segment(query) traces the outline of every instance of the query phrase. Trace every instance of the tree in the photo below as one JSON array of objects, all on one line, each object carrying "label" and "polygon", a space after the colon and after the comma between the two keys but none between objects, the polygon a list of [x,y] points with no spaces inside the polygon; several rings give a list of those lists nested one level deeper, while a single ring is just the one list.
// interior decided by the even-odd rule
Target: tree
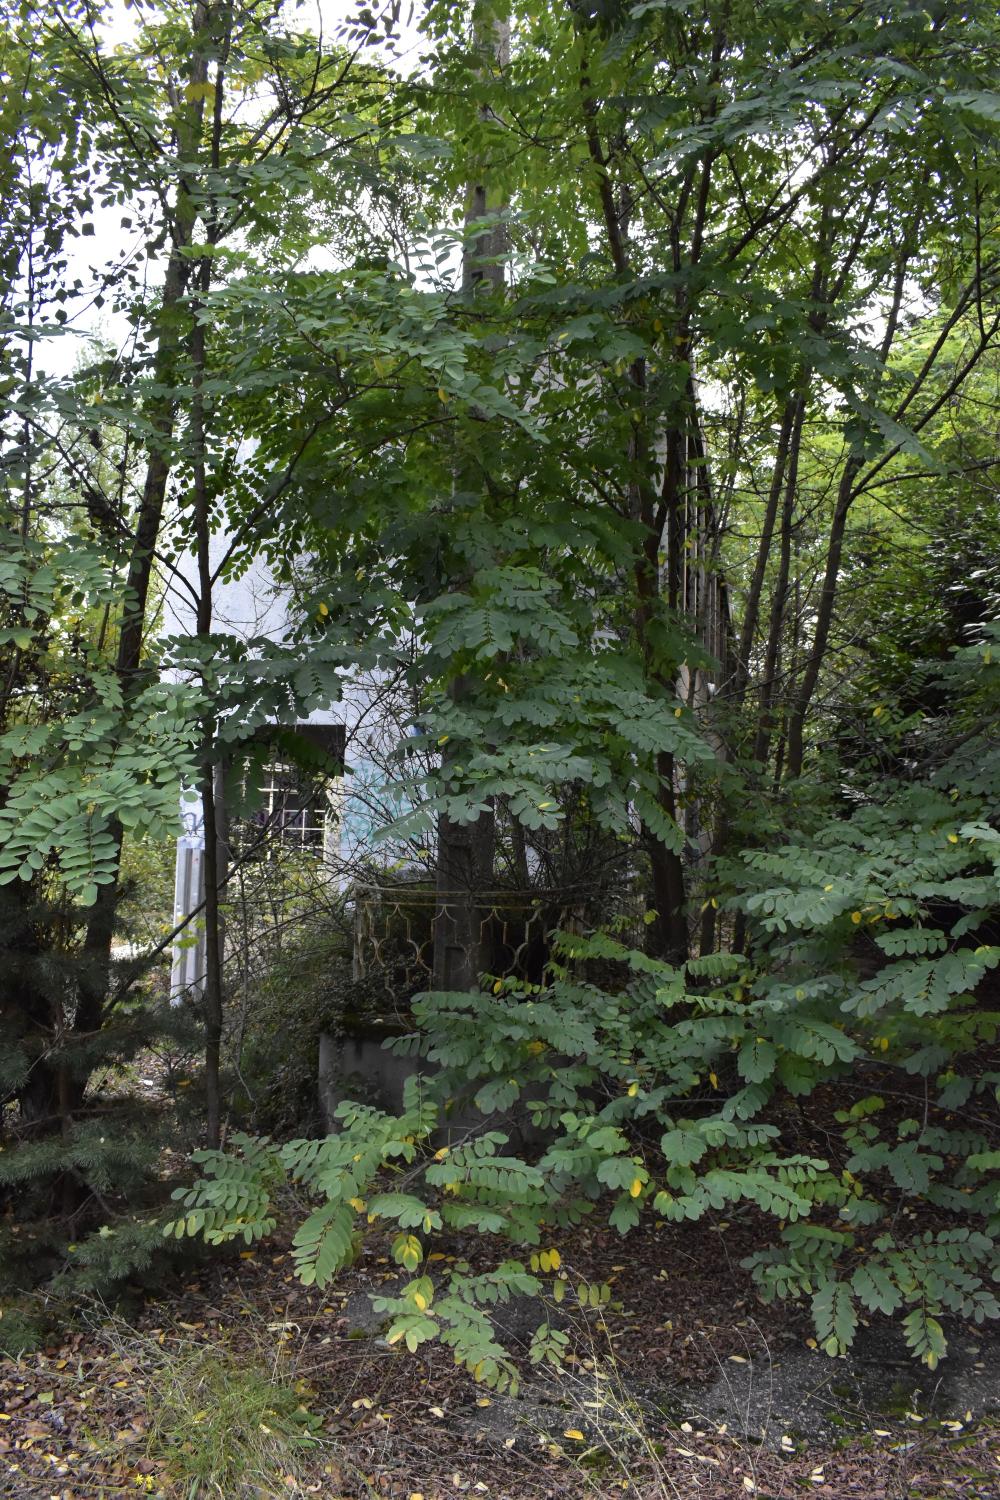
[{"label": "tree", "polygon": [[[5,221],[3,290],[12,374],[6,385],[6,497],[16,542],[4,564],[5,693],[2,706],[3,856],[9,943],[34,976],[64,947],[69,961],[40,987],[26,980],[5,999],[5,1020],[23,1046],[13,1050],[7,1088],[35,1133],[86,1134],[88,1080],[97,1061],[122,1049],[122,1025],[142,964],[123,974],[109,964],[124,841],[174,828],[181,782],[201,782],[208,826],[213,827],[214,768],[228,752],[215,721],[224,703],[230,742],[241,738],[280,704],[306,700],[318,690],[313,679],[296,691],[263,685],[246,649],[234,650],[231,677],[210,668],[221,642],[212,635],[212,535],[220,523],[240,433],[220,420],[233,348],[214,358],[206,337],[204,303],[215,276],[240,263],[255,243],[280,260],[301,250],[301,219],[275,225],[275,181],[326,206],[330,180],[373,127],[361,117],[384,94],[379,73],[358,60],[366,34],[332,53],[287,29],[279,18],[217,4],[176,4],[139,15],[134,39],[113,49],[104,37],[104,7],[88,4],[17,9],[5,110],[10,140],[10,211]],[[35,346],[67,324],[80,284],[65,285],[66,237],[94,231],[87,214],[97,205],[129,208],[146,237],[125,265],[104,270],[97,299],[127,314],[135,335],[119,355],[100,351],[73,376],[59,381],[36,369]],[[172,675],[155,624],[166,580],[178,578],[176,558],[191,544],[197,556],[194,633],[186,679]],[[221,1103],[217,1071],[222,999],[217,943],[208,943],[215,962],[205,1005],[209,1137],[218,1140]],[[72,1172],[92,1190],[103,1167],[90,1139],[72,1161]],[[221,871],[209,868],[205,921],[217,927]],[[63,107],[73,114],[74,130],[64,130]]]},{"label": "tree", "polygon": [[[975,721],[992,707],[991,581],[938,604],[942,568],[904,533],[914,518],[935,537],[953,526],[945,501],[978,522],[995,461],[992,411],[997,338],[995,16],[989,7],[706,2],[510,8],[510,52],[482,45],[507,10],[431,5],[427,66],[409,79],[355,55],[375,29],[366,14],[327,52],[274,17],[165,4],[146,18],[137,45],[111,57],[73,17],[47,29],[46,66],[95,106],[94,181],[128,170],[127,193],[153,206],[180,289],[147,305],[121,289],[148,341],[144,362],[103,367],[97,411],[60,392],[77,451],[99,417],[162,475],[130,506],[88,455],[86,506],[132,586],[114,601],[116,701],[135,743],[140,703],[167,702],[179,728],[163,750],[175,776],[195,750],[207,827],[213,827],[216,772],[262,722],[333,696],[355,672],[398,686],[413,712],[400,738],[396,834],[437,843],[439,916],[460,884],[459,962],[437,962],[437,981],[460,988],[418,1011],[435,1048],[463,1025],[489,1069],[480,1091],[486,1104],[542,1076],[518,1050],[533,998],[480,980],[475,908],[505,858],[523,885],[589,860],[586,926],[628,918],[643,934],[628,952],[602,931],[562,943],[543,1011],[601,1100],[549,1079],[574,1121],[545,1162],[499,1167],[512,1229],[529,1241],[552,1206],[572,1224],[576,1192],[627,1231],[647,1202],[676,1217],[741,1197],[778,1217],[881,1214],[884,1176],[966,1223],[937,1177],[956,1147],[945,1123],[890,1141],[863,1111],[840,1122],[869,1187],[850,1194],[821,1159],[774,1151],[773,1100],[882,1065],[933,1084],[945,1112],[955,1072],[975,1091],[992,1085],[976,1058],[990,1031],[969,1000],[990,964],[967,938],[990,918],[990,760]],[[215,627],[212,589],[261,553],[293,600],[293,639],[242,643]],[[153,517],[159,568],[189,549],[197,560],[194,630],[162,651],[120,658],[156,577],[141,519]],[[828,1235],[796,1232],[758,1261],[765,1290],[795,1286],[795,1257],[823,1282],[816,1327],[839,1350],[868,1283],[845,1288]],[[260,1158],[261,1171],[343,1167],[300,1258],[329,1270],[343,1258],[351,1199],[368,1191],[337,1144]],[[103,953],[121,839],[114,821],[145,784],[132,770],[96,809],[97,857],[81,859],[78,894],[108,891],[91,924]],[[402,1124],[357,1112],[346,1128],[373,1173],[429,1124],[418,1100]],[[19,768],[0,857],[19,874],[44,784]],[[933,606],[935,632],[902,634],[891,593],[903,569]],[[970,546],[949,548],[949,582],[993,567],[992,522]],[[217,1074],[221,986],[214,940],[207,1029],[210,1076]],[[66,815],[83,818],[101,760],[87,745]],[[926,1297],[913,1312],[913,1348],[937,1358],[936,1315]],[[879,1266],[909,1307],[918,1258]],[[225,1206],[198,1188],[199,1224],[227,1238]],[[618,965],[596,1001],[573,964]],[[882,967],[875,1034],[862,955]],[[238,81],[255,100],[247,119],[225,113]],[[640,1118],[660,1125],[660,1154],[643,1155]],[[26,396],[17,407],[40,441],[52,435]],[[988,1224],[968,1255],[980,1267],[994,1254]],[[914,656],[937,656],[914,702]],[[72,718],[48,771],[72,761]],[[53,874],[69,873],[57,830],[49,842]],[[361,197],[356,215],[337,211],[346,183]],[[591,1002],[610,1020],[574,1029]],[[874,925],[906,918],[897,941]],[[407,1202],[389,1217],[439,1211]],[[222,878],[208,879],[209,924]],[[927,876],[911,890],[908,858]]]}]

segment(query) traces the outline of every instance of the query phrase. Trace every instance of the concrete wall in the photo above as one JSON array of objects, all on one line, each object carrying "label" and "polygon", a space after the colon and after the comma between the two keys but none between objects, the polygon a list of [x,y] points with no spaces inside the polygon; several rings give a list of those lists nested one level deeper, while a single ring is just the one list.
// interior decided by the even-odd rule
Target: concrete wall
[{"label": "concrete wall", "polygon": [[[319,1096],[327,1131],[339,1128],[334,1113],[338,1104],[347,1098],[395,1114],[402,1113],[404,1084],[408,1078],[422,1072],[429,1076],[437,1071],[437,1065],[422,1058],[396,1055],[383,1046],[383,1037],[341,1037],[326,1033],[320,1036],[319,1061]],[[543,1148],[550,1134],[536,1128],[523,1105],[485,1115],[473,1105],[471,1098],[456,1100],[448,1113],[447,1123],[431,1138],[436,1147],[488,1130],[499,1130],[508,1135],[511,1149],[518,1151]]]}]

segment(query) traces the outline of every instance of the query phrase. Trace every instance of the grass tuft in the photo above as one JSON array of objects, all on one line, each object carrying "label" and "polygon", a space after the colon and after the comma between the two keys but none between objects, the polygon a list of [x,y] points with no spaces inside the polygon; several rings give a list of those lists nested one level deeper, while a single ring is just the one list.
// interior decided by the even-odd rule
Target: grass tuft
[{"label": "grass tuft", "polygon": [[323,1420],[308,1405],[308,1386],[228,1348],[142,1339],[143,1349],[131,1351],[141,1359],[146,1379],[148,1457],[165,1467],[184,1500],[232,1499],[300,1493],[320,1470]]}]

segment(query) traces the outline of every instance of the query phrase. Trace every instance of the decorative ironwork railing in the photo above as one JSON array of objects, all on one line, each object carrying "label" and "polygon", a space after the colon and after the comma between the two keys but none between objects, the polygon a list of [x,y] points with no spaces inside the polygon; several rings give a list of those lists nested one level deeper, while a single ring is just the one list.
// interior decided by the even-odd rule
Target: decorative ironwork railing
[{"label": "decorative ironwork railing", "polygon": [[[550,938],[553,931],[582,932],[612,923],[625,942],[638,940],[643,928],[640,909],[628,910],[623,902],[610,911],[606,894],[590,887],[522,891],[498,890],[476,893],[471,927],[477,950],[477,969],[492,976],[511,977],[533,983],[541,982],[550,953]],[[359,885],[355,887],[354,975],[358,979],[381,972],[392,989],[407,988],[412,992],[430,986],[433,980],[435,933],[443,923],[453,930],[467,923],[467,892],[442,893],[429,883],[414,883],[398,885]]]}]

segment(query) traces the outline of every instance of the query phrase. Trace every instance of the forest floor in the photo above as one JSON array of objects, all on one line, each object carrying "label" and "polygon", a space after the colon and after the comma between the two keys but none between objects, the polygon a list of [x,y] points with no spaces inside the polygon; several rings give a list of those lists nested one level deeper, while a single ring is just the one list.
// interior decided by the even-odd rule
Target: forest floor
[{"label": "forest floor", "polygon": [[[797,1308],[763,1306],[739,1263],[753,1241],[752,1224],[736,1221],[617,1235],[579,1232],[564,1260],[571,1284],[611,1282],[613,1304],[584,1312],[574,1294],[549,1312],[569,1333],[572,1352],[563,1372],[529,1370],[517,1400],[477,1387],[443,1347],[425,1344],[415,1356],[387,1345],[367,1297],[399,1281],[386,1244],[370,1239],[359,1262],[321,1293],[294,1280],[286,1240],[250,1251],[219,1253],[189,1277],[154,1294],[129,1321],[100,1307],[88,1308],[64,1340],[0,1365],[0,1494],[20,1500],[95,1500],[142,1493],[182,1500],[302,1495],[443,1500],[462,1495],[529,1500],[630,1495],[667,1500],[816,1496],[863,1500],[996,1500],[1000,1495],[1000,1337],[970,1324],[950,1327],[951,1355],[933,1374],[910,1360],[890,1325],[865,1325],[850,1358],[830,1359],[815,1348],[807,1317]],[[500,1309],[499,1336],[512,1352],[523,1351],[539,1318],[537,1303]],[[481,1259],[484,1247],[455,1243],[456,1256]]]}]

